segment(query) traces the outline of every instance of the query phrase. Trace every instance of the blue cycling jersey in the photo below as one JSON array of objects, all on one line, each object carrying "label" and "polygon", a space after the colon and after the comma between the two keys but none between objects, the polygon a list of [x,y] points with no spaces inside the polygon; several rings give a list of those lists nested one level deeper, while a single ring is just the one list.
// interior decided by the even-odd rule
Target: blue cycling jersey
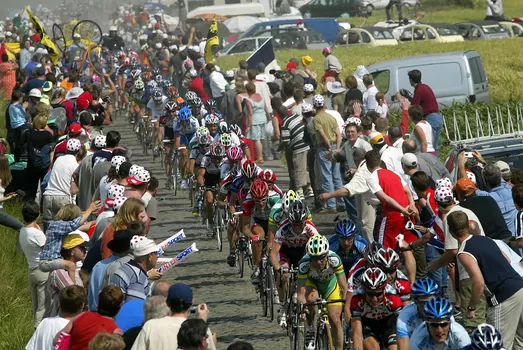
[{"label": "blue cycling jersey", "polygon": [[329,243],[329,249],[336,253],[341,259],[343,264],[345,273],[348,274],[348,273],[352,267],[359,259],[363,257],[363,251],[368,243],[362,236],[356,235],[352,248],[348,251],[342,251],[339,240],[337,235],[333,235],[328,239]]},{"label": "blue cycling jersey", "polygon": [[187,137],[190,141],[193,138],[199,126],[199,122],[198,121],[195,117],[191,117],[186,125],[183,125],[181,120],[179,119],[176,120],[173,125],[173,130],[175,135],[183,135]]},{"label": "blue cycling jersey", "polygon": [[427,328],[427,324],[424,322],[419,325],[414,331],[409,342],[409,350],[437,350],[441,349],[450,350],[458,350],[472,343],[466,329],[455,321],[451,321],[449,334],[444,346],[443,347],[435,344],[432,339]]}]

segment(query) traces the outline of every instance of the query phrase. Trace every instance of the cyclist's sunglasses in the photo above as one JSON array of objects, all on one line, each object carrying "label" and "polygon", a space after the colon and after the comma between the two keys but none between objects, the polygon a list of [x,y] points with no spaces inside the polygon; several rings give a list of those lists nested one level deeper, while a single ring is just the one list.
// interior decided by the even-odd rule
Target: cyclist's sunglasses
[{"label": "cyclist's sunglasses", "polygon": [[449,326],[450,322],[448,321],[444,322],[428,322],[428,325],[433,328],[437,328],[439,327],[444,328],[448,326]]},{"label": "cyclist's sunglasses", "polygon": [[261,203],[266,202],[268,198],[266,197],[262,198],[255,198],[254,201],[256,203]]},{"label": "cyclist's sunglasses", "polygon": [[327,254],[323,254],[325,255],[311,257],[311,260],[318,261],[320,261],[326,259],[328,255]]},{"label": "cyclist's sunglasses", "polygon": [[365,294],[370,297],[378,297],[382,296],[384,292],[383,290],[378,290],[380,291],[365,291]]}]

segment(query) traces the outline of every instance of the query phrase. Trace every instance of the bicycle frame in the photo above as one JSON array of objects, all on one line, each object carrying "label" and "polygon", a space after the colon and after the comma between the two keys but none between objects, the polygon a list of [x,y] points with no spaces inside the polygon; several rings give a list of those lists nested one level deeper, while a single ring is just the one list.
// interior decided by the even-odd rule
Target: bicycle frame
[{"label": "bicycle frame", "polygon": [[[346,301],[343,299],[339,299],[328,301],[322,298],[318,298],[317,301],[300,304],[300,314],[304,312],[304,308],[311,306],[318,306],[320,310],[319,315],[317,312],[314,322],[316,330],[316,349],[334,349],[334,346],[328,312],[328,305],[334,303],[343,303]],[[323,343],[326,342],[327,344]]]}]

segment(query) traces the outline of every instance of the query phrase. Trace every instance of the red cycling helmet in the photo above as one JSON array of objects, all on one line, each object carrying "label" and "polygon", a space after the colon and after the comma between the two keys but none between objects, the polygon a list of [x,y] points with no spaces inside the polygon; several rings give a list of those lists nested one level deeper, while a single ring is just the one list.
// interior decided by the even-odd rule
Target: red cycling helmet
[{"label": "red cycling helmet", "polygon": [[256,176],[256,164],[251,160],[246,160],[242,165],[242,172],[244,176],[248,179],[254,179]]},{"label": "red cycling helmet", "polygon": [[275,183],[275,182],[277,178],[275,173],[270,169],[266,169],[262,171],[261,171],[257,178],[259,178],[268,183],[271,184]]},{"label": "red cycling helmet", "polygon": [[376,267],[368,268],[363,272],[361,279],[362,286],[366,290],[383,290],[386,286],[388,282],[387,276],[381,269]]},{"label": "red cycling helmet", "polygon": [[250,192],[252,197],[256,199],[262,199],[268,197],[269,191],[267,184],[262,180],[258,179],[256,179],[251,186]]}]

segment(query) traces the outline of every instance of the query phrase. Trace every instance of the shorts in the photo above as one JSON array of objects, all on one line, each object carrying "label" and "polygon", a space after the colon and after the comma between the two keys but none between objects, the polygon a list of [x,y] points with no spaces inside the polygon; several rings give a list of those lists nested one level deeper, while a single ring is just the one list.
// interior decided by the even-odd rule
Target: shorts
[{"label": "shorts", "polygon": [[370,337],[374,338],[381,344],[381,348],[387,348],[391,345],[397,344],[396,331],[396,316],[391,316],[384,319],[380,320],[365,318],[361,318],[362,325],[362,329],[363,339]]},{"label": "shorts", "polygon": [[251,217],[251,230],[256,227],[260,227],[265,231],[263,232],[268,233],[268,219],[260,219],[255,217]]},{"label": "shorts", "polygon": [[182,134],[178,135],[180,136],[180,145],[183,145],[188,146],[190,142],[190,138],[187,136]]},{"label": "shorts", "polygon": [[204,176],[204,186],[208,188],[215,187],[219,187],[219,185],[221,181],[220,174],[210,174],[206,172]]},{"label": "shorts", "polygon": [[54,217],[62,207],[68,204],[71,204],[71,195],[47,195],[43,194],[43,219],[48,222],[54,220]]},{"label": "shorts", "polygon": [[266,137],[265,128],[265,124],[260,124],[256,125],[252,125],[250,130],[247,136],[248,139],[255,140],[264,140]]},{"label": "shorts", "polygon": [[175,137],[174,132],[171,128],[166,127],[165,129],[164,127],[164,136],[163,138],[164,140],[173,141]]},{"label": "shorts", "polygon": [[[305,286],[310,287],[316,289],[321,296],[327,301],[343,299],[343,294],[337,280],[332,287],[328,288],[326,287],[330,285],[329,283],[316,284],[312,279],[307,279]],[[328,304],[328,306],[343,306],[343,302],[335,302],[337,303]],[[332,278],[336,278],[335,276]]]},{"label": "shorts", "polygon": [[410,231],[405,229],[405,226],[408,220],[409,219],[398,212],[392,212],[383,216],[379,229],[378,238],[378,242],[382,243],[385,248],[389,248],[396,249],[397,242],[396,238],[400,233],[403,234],[405,243],[409,243],[413,242],[417,239],[415,234]]},{"label": "shorts", "polygon": [[281,246],[278,257],[280,262],[284,262],[293,267],[296,268],[299,266],[299,262],[306,252],[305,247],[301,247],[295,248],[297,247],[290,248],[286,246]]}]

